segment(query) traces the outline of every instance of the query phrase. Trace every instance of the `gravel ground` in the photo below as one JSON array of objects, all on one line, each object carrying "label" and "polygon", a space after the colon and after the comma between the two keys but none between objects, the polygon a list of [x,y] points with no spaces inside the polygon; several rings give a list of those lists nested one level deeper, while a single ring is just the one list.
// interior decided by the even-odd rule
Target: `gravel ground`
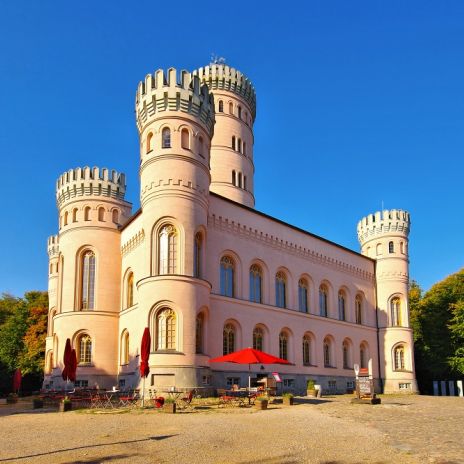
[{"label": "gravel ground", "polygon": [[298,399],[296,406],[270,405],[268,411],[257,411],[252,408],[210,408],[170,415],[151,410],[123,412],[92,411],[78,411],[59,413],[52,410],[31,410],[30,404],[20,403],[14,406],[0,406],[0,462],[80,464],[87,463],[241,463],[291,464],[297,463],[340,464],[369,463],[377,464],[398,463],[420,463],[449,464],[464,463],[464,399],[419,396],[383,397],[381,405],[350,405],[348,396],[336,396],[320,400]]}]

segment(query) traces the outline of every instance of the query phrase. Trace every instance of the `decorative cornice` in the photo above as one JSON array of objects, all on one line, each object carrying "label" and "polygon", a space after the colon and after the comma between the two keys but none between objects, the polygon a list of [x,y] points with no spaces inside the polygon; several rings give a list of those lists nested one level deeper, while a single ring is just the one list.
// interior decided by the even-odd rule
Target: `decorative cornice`
[{"label": "decorative cornice", "polygon": [[373,283],[376,280],[374,274],[360,268],[330,257],[305,247],[253,228],[213,214],[208,217],[208,226],[235,235],[264,244],[269,247],[304,258],[316,264],[325,266],[332,269],[336,269],[341,272],[355,276]]},{"label": "decorative cornice", "polygon": [[131,252],[144,242],[145,236],[144,230],[142,229],[141,229],[127,241],[121,246],[121,252],[123,256],[124,256]]}]

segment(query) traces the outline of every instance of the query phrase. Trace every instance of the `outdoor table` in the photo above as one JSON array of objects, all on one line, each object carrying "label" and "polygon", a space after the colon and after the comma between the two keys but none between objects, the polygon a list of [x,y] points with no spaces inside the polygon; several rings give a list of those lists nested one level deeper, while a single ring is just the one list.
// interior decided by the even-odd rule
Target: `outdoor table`
[{"label": "outdoor table", "polygon": [[113,399],[114,397],[118,398],[119,392],[119,390],[109,390],[104,393],[104,397],[103,406],[105,408],[114,408]]},{"label": "outdoor table", "polygon": [[177,389],[164,389],[166,390],[161,390],[162,393],[165,393],[169,396],[167,397],[173,399],[176,405],[181,395],[185,393],[183,390]]}]

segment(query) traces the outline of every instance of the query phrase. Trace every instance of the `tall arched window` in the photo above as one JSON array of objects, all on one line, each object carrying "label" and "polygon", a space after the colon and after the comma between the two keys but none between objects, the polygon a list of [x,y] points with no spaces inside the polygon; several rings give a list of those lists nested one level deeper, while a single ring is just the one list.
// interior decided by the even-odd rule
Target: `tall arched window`
[{"label": "tall arched window", "polygon": [[241,120],[242,114],[242,109],[240,105],[238,107],[238,118],[240,118]]},{"label": "tall arched window", "polygon": [[389,243],[389,253],[394,253],[394,243],[395,242],[391,241]]},{"label": "tall arched window", "polygon": [[199,156],[204,157],[205,153],[204,152],[204,144],[203,137],[200,136],[198,140],[198,152]]},{"label": "tall arched window", "polygon": [[133,306],[134,302],[134,277],[132,272],[130,272],[127,278],[126,297],[126,308],[129,308]]},{"label": "tall arched window", "polygon": [[100,207],[98,210],[98,220],[102,222],[104,222],[104,217],[105,211],[103,207]]},{"label": "tall arched window", "polygon": [[276,275],[275,280],[276,303],[276,307],[286,308],[286,277],[284,273],[279,271]]},{"label": "tall arched window", "polygon": [[325,338],[323,346],[324,360],[324,367],[331,367],[331,347],[330,340],[326,339]]},{"label": "tall arched window", "polygon": [[403,344],[398,346],[394,348],[394,369],[397,370],[405,370],[405,352]]},{"label": "tall arched window", "polygon": [[338,295],[338,304],[339,316],[339,320],[344,321],[346,320],[346,300],[345,295],[343,291],[340,291]]},{"label": "tall arched window", "polygon": [[234,169],[232,172],[232,183],[235,187],[236,183],[236,172]]},{"label": "tall arched window", "polygon": [[82,268],[81,277],[81,300],[80,309],[86,310],[90,309],[94,309],[95,281],[95,276],[96,262],[95,255],[92,251],[88,250],[82,254],[81,263],[81,270]]},{"label": "tall arched window", "polygon": [[319,297],[320,315],[324,317],[328,317],[328,292],[327,288],[323,285],[321,285],[319,289]]},{"label": "tall arched window", "polygon": [[228,256],[221,257],[220,266],[220,289],[221,295],[230,297],[234,297],[234,263],[232,259]]},{"label": "tall arched window", "polygon": [[201,313],[197,315],[196,320],[196,333],[195,331],[196,336],[195,340],[196,352],[198,354],[203,353],[203,314]]},{"label": "tall arched window", "polygon": [[250,301],[257,303],[262,303],[262,271],[259,265],[253,264],[250,268],[249,278],[250,292]]},{"label": "tall arched window", "polygon": [[404,246],[403,242],[400,242],[400,253],[403,254],[404,254]]},{"label": "tall arched window", "polygon": [[241,138],[238,138],[237,143],[237,151],[241,153],[242,149],[242,142]]},{"label": "tall arched window", "polygon": [[122,334],[121,341],[121,365],[125,365],[129,363],[129,334],[127,330],[124,330]]},{"label": "tall arched window", "polygon": [[360,368],[367,368],[367,352],[366,348],[364,344],[361,344],[360,349]]},{"label": "tall arched window", "polygon": [[355,316],[356,324],[362,324],[362,300],[360,296],[358,294],[355,299]]},{"label": "tall arched window", "polygon": [[166,308],[158,312],[157,318],[157,350],[176,350],[176,314],[172,309]]},{"label": "tall arched window", "polygon": [[392,326],[402,326],[402,316],[401,303],[399,298],[397,297],[396,297],[391,300],[391,316]]},{"label": "tall arched window", "polygon": [[171,148],[171,132],[169,128],[168,127],[164,127],[162,131],[162,148]]},{"label": "tall arched window", "polygon": [[380,243],[376,245],[376,255],[381,255],[382,253],[381,245]]},{"label": "tall arched window", "polygon": [[240,171],[238,174],[238,187],[241,188],[242,188],[242,174]]},{"label": "tall arched window", "polygon": [[226,355],[231,353],[235,351],[235,328],[232,324],[228,324],[224,326],[223,333],[223,355]]},{"label": "tall arched window", "polygon": [[236,137],[234,136],[232,136],[232,142],[231,146],[234,151],[235,151],[236,147]]},{"label": "tall arched window", "polygon": [[64,226],[68,225],[68,213],[67,210],[64,214]]},{"label": "tall arched window", "polygon": [[84,212],[84,219],[85,221],[89,221],[90,219],[90,214],[91,208],[89,207],[85,207]]},{"label": "tall arched window", "polygon": [[233,110],[233,104],[231,101],[229,104],[229,114],[233,114],[234,113]]},{"label": "tall arched window", "polygon": [[264,334],[263,329],[259,327],[255,327],[253,331],[253,349],[260,350],[258,351],[263,351],[263,344]]},{"label": "tall arched window", "polygon": [[153,137],[153,133],[150,132],[147,137],[146,142],[146,153],[148,153],[152,151],[153,147],[152,141]]},{"label": "tall arched window", "polygon": [[77,343],[78,351],[78,356],[79,356],[78,360],[79,364],[90,364],[92,361],[92,341],[90,336],[86,334],[82,334],[78,339]]},{"label": "tall arched window", "polygon": [[247,142],[243,141],[243,153],[244,155],[248,154],[246,152],[246,143]]},{"label": "tall arched window", "polygon": [[181,131],[181,147],[184,149],[190,149],[190,137],[188,129],[184,128]]},{"label": "tall arched window", "polygon": [[73,222],[77,222],[77,215],[78,209],[76,208],[74,208],[72,212],[72,220]]},{"label": "tall arched window", "polygon": [[199,278],[201,278],[202,258],[202,235],[199,231],[195,236],[194,243],[194,277]]},{"label": "tall arched window", "polygon": [[112,212],[112,222],[116,224],[118,224],[119,220],[119,211],[117,209],[113,209]]},{"label": "tall arched window", "polygon": [[169,224],[162,227],[159,233],[159,275],[170,274],[175,274],[177,270],[177,232],[174,226]]},{"label": "tall arched window", "polygon": [[342,347],[343,353],[343,368],[345,369],[349,369],[350,367],[350,346],[348,342],[348,341],[345,340],[343,343]]},{"label": "tall arched window", "polygon": [[299,311],[305,313],[309,312],[308,307],[308,285],[307,280],[303,278],[299,280],[298,287],[298,295],[299,307]]},{"label": "tall arched window", "polygon": [[219,100],[218,108],[218,112],[223,112],[224,110],[223,105],[224,107],[223,102],[222,100]]},{"label": "tall arched window", "polygon": [[311,340],[308,334],[303,337],[302,343],[303,357],[303,364],[306,365],[311,365]]},{"label": "tall arched window", "polygon": [[279,335],[279,357],[282,359],[288,360],[288,335],[286,332],[282,331]]}]

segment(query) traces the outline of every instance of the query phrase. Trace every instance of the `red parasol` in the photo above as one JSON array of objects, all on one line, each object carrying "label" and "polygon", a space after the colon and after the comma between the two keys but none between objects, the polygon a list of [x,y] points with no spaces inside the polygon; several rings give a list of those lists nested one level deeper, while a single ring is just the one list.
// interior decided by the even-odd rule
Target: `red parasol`
[{"label": "red parasol", "polygon": [[13,378],[13,392],[16,393],[19,391],[21,385],[22,377],[21,370],[18,368],[17,368],[14,373]]},{"label": "red parasol", "polygon": [[70,367],[70,361],[71,351],[72,351],[70,339],[68,338],[66,341],[64,353],[63,357],[64,369],[63,367],[62,377],[64,381],[66,381],[71,378],[70,377],[69,373]]},{"label": "red parasol", "polygon": [[[292,365],[289,361],[252,348],[246,348],[239,351],[215,358],[209,360],[209,362],[230,362],[240,364],[249,364],[249,373],[250,371],[250,364],[281,364]],[[250,389],[251,378],[251,374],[249,374],[249,387]]]},{"label": "red parasol", "polygon": [[71,382],[75,382],[76,380],[77,363],[77,359],[76,350],[72,348],[69,358],[68,375],[69,379]]},{"label": "red parasol", "polygon": [[150,353],[151,343],[151,339],[150,332],[148,327],[145,327],[143,335],[141,345],[141,350],[140,354],[141,358],[140,367],[139,365],[140,374],[143,378],[142,399],[142,408],[144,405],[144,393],[145,379],[148,375],[150,371],[148,362]]}]

